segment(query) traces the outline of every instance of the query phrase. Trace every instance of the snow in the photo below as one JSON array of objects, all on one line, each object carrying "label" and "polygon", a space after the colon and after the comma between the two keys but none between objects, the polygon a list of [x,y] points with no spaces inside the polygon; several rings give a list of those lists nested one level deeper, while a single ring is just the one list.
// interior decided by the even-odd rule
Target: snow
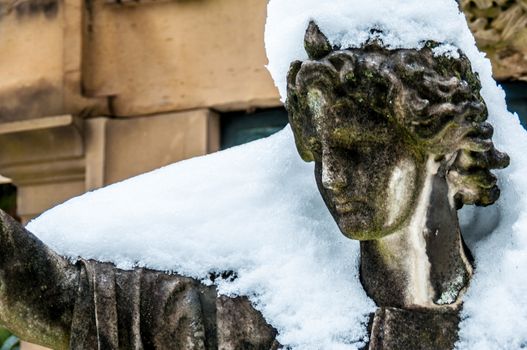
[{"label": "snow", "polygon": [[456,56],[455,48],[461,49],[471,61],[473,70],[479,74],[483,86],[481,92],[489,110],[489,121],[495,128],[494,143],[499,150],[507,152],[511,158],[511,167],[496,172],[502,192],[500,200],[494,206],[486,208],[465,207],[460,213],[463,232],[467,237],[477,264],[476,272],[464,301],[463,319],[460,331],[459,349],[515,349],[527,347],[527,175],[527,135],[520,125],[518,117],[507,112],[503,91],[492,78],[490,62],[478,50],[463,16],[459,11],[455,0],[407,0],[403,1],[383,0],[334,0],[327,2],[312,0],[271,0],[268,6],[268,17],[265,36],[270,71],[284,101],[286,97],[286,76],[290,62],[308,58],[303,49],[303,36],[310,20],[314,20],[333,45],[341,47],[359,47],[371,37],[370,29],[377,29],[375,36],[390,48],[420,48],[426,40],[433,40],[443,44],[433,53]]},{"label": "snow", "polygon": [[[352,349],[360,347],[366,338],[365,320],[375,307],[365,294],[358,279],[358,243],[344,238],[331,218],[318,193],[313,175],[313,165],[303,163],[297,155],[290,129],[286,129],[269,138],[219,153],[175,164],[71,200],[47,212],[29,224],[28,228],[58,252],[73,259],[79,256],[114,262],[121,268],[141,266],[180,273],[207,281],[210,271],[235,270],[238,279],[217,281],[220,292],[230,295],[247,295],[264,316],[280,332],[279,341],[298,349]],[[285,78],[290,61],[307,59],[303,47],[303,36],[309,20],[314,19],[333,44],[343,47],[358,47],[372,35],[370,29],[390,48],[420,48],[426,39],[445,43],[434,53],[456,55],[454,48],[460,48],[470,59],[483,84],[482,93],[489,111],[489,120],[495,127],[494,140],[497,148],[508,153],[512,160],[510,168],[497,172],[503,195],[497,204],[487,208],[466,207],[460,213],[463,231],[476,258],[477,270],[465,299],[458,348],[463,349],[516,349],[527,345],[527,157],[522,152],[527,149],[527,136],[516,116],[507,112],[503,92],[492,79],[490,62],[479,52],[455,1],[442,0],[371,0],[366,2],[357,0],[270,0],[268,7],[268,19],[265,36],[270,71],[281,94],[285,99]]]},{"label": "snow", "polygon": [[29,224],[28,228],[61,254],[74,258],[79,256],[113,262],[125,269],[141,266],[181,273],[209,282],[209,272],[235,271],[238,277],[232,282],[219,280],[219,292],[229,295],[247,295],[271,324],[280,331],[280,343],[292,345],[299,349],[317,349],[356,348],[363,344],[368,313],[374,311],[374,303],[365,295],[358,278],[358,242],[347,239],[341,234],[319,195],[313,175],[313,165],[304,163],[297,154],[290,128],[286,128],[272,137],[218,153],[178,163],[73,199],[47,212]]},{"label": "snow", "polygon": [[[269,60],[268,68],[284,102],[286,97],[286,77],[291,61],[308,59],[303,47],[304,34],[310,20],[314,20],[333,45],[344,48],[359,47],[373,36],[381,40],[388,48],[421,48],[428,39],[445,44],[436,49],[436,53],[455,53],[454,48],[471,48],[472,55],[477,52],[472,35],[467,27],[464,15],[460,13],[455,0],[373,0],[369,1],[353,0],[334,0],[328,1],[306,0],[270,0],[268,7],[268,15],[265,33],[266,50]],[[375,34],[371,34],[371,29],[375,29]]]}]

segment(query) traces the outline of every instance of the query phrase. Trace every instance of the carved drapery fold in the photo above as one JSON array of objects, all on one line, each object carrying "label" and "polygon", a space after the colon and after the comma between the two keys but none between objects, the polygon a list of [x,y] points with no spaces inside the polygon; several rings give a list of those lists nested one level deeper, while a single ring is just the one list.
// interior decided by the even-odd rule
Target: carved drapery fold
[{"label": "carved drapery fold", "polygon": [[266,323],[259,312],[254,309],[246,298],[230,298],[223,296],[218,296],[214,286],[206,286],[194,279],[141,268],[130,271],[116,269],[112,264],[82,260],[77,263],[80,275],[78,293],[74,309],[71,333],[70,348],[79,350],[100,349],[193,349],[197,350],[222,349],[259,349],[266,350],[277,348],[278,344],[275,340],[276,331]]}]

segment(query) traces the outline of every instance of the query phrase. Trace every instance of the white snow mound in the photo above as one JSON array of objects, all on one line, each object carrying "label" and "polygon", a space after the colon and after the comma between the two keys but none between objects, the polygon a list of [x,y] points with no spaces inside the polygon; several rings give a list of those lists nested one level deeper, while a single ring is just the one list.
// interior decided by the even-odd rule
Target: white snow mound
[{"label": "white snow mound", "polygon": [[290,344],[299,349],[319,349],[356,348],[363,343],[368,313],[374,310],[374,303],[366,297],[358,279],[358,243],[345,238],[340,232],[322,201],[316,187],[312,164],[303,163],[297,155],[291,131],[288,127],[272,137],[208,156],[181,162],[73,199],[47,212],[29,224],[28,228],[58,252],[73,258],[78,256],[113,262],[122,269],[144,266],[155,269],[173,271],[207,281],[210,271],[235,271],[238,277],[234,282],[220,281],[219,292],[229,295],[247,295],[271,324],[279,330],[281,343]]},{"label": "white snow mound", "polygon": [[[291,131],[288,127],[276,135],[241,147],[175,164],[73,199],[47,212],[29,224],[28,228],[59,253],[74,258],[81,257],[113,262],[122,269],[140,266],[177,272],[207,281],[210,271],[234,270],[238,276],[235,281],[219,281],[219,292],[230,295],[247,295],[268,321],[281,332],[278,341],[298,349],[357,349],[367,337],[364,321],[375,306],[366,296],[358,279],[358,243],[343,237],[320,199],[313,176],[313,166],[302,162],[296,153]],[[371,28],[383,31],[380,37],[389,48],[419,48],[427,39],[445,43],[436,53],[455,55],[455,48],[461,49],[470,59],[483,84],[482,93],[489,111],[489,120],[495,127],[494,140],[497,148],[508,153],[513,161],[510,167],[498,173],[502,196],[496,205],[486,208],[467,207],[461,211],[462,229],[476,258],[477,269],[465,301],[458,348],[463,349],[517,349],[527,346],[527,176],[527,134],[519,124],[518,117],[507,112],[503,92],[491,78],[491,65],[478,50],[456,3],[449,0],[366,0],[270,0],[268,7],[268,19],[265,36],[270,71],[281,94],[285,99],[285,78],[290,61],[307,59],[303,47],[303,35],[309,21],[314,19],[333,44],[343,47],[359,47],[369,37]]]}]

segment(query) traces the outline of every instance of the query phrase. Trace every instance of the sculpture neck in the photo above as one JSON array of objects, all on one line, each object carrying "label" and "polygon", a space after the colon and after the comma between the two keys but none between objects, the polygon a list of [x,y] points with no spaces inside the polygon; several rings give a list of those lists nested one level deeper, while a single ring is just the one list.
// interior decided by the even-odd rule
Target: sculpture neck
[{"label": "sculpture neck", "polygon": [[472,267],[465,253],[452,194],[446,176],[447,161],[437,162],[431,156],[427,163],[423,186],[414,212],[404,227],[390,235],[378,240],[361,242],[361,280],[367,292],[378,305],[408,308],[416,307],[433,308],[444,306],[457,307],[460,303],[460,298],[467,286],[472,272]]}]

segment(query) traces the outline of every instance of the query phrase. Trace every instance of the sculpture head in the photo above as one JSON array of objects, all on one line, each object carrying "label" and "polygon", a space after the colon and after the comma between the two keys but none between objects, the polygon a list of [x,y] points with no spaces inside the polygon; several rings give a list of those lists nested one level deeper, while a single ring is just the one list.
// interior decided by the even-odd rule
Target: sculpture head
[{"label": "sculpture head", "polygon": [[472,72],[469,60],[461,53],[459,58],[433,55],[434,43],[427,43],[421,50],[411,49],[388,50],[375,41],[359,49],[344,49],[332,48],[327,39],[312,21],[306,31],[305,46],[310,60],[293,62],[288,73],[288,95],[286,105],[299,153],[305,161],[314,161],[317,184],[324,200],[342,232],[348,237],[363,240],[377,239],[392,233],[408,222],[423,187],[429,160],[441,165],[451,189],[452,201],[458,208],[465,204],[490,205],[499,198],[499,190],[490,169],[508,166],[508,156],[497,151],[491,141],[493,127],[486,122],[487,110],[479,91],[481,87],[477,75]]}]

